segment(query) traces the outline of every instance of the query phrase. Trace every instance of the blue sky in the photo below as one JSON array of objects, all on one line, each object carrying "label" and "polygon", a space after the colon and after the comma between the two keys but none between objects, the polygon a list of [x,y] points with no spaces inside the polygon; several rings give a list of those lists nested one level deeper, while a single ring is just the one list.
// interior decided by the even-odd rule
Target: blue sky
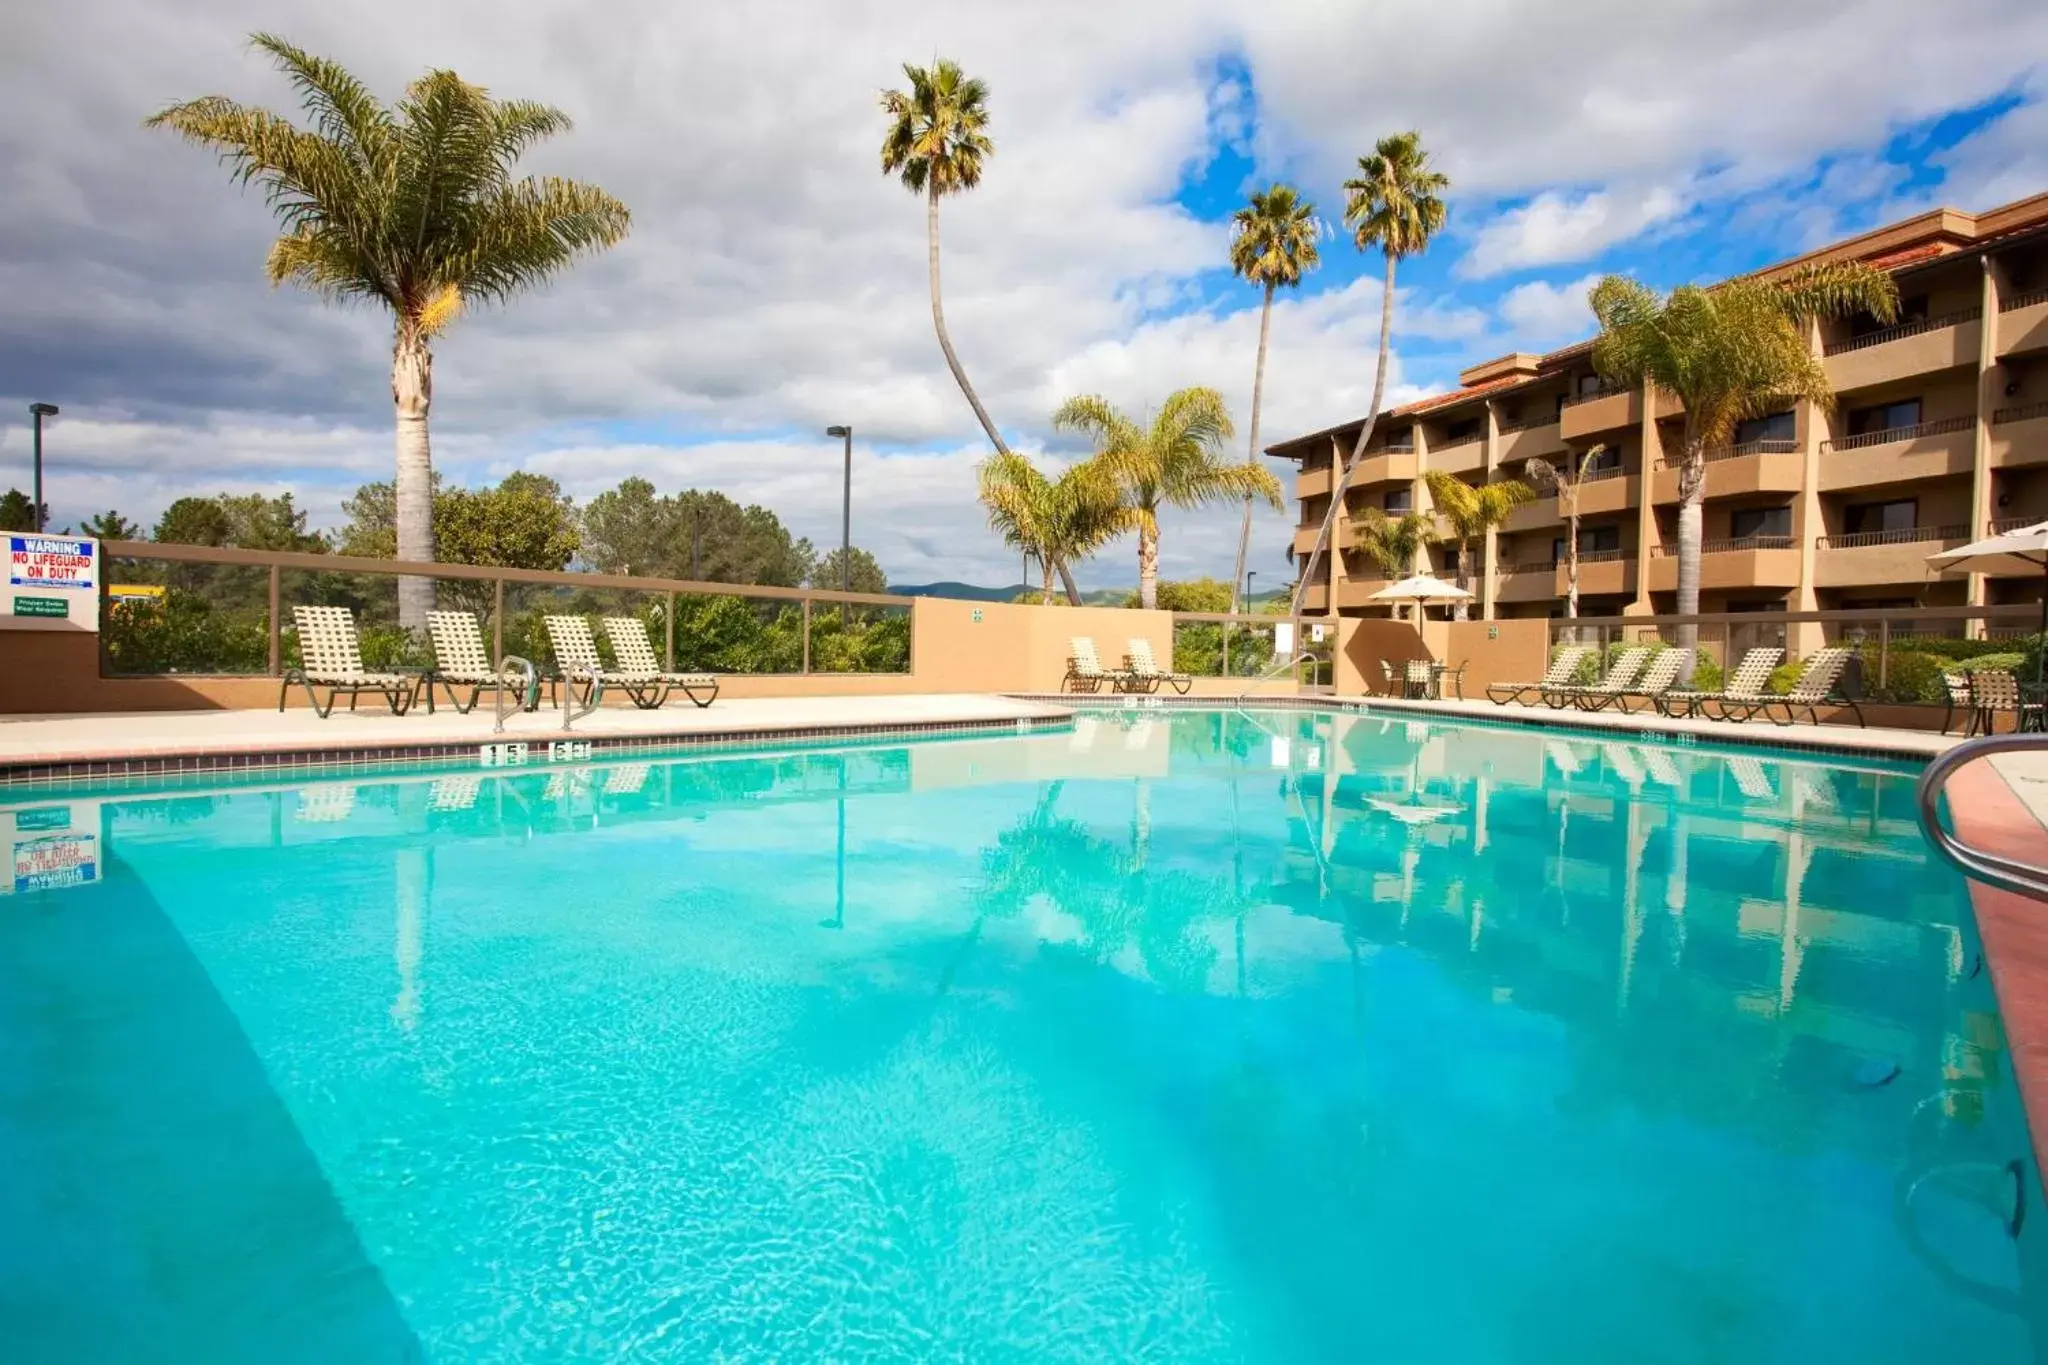
[{"label": "blue sky", "polygon": [[[50,433],[50,499],[60,521],[112,506],[143,521],[187,492],[288,490],[326,526],[355,485],[390,475],[389,323],[262,284],[260,263],[276,228],[258,195],[236,191],[207,154],[139,127],[158,106],[205,92],[286,108],[290,91],[243,42],[260,25],[343,62],[388,98],[429,62],[570,112],[577,128],[531,156],[530,169],[596,181],[634,208],[633,236],[535,295],[463,317],[436,351],[436,464],[457,483],[537,469],[586,499],[629,474],[766,504],[821,545],[837,540],[840,452],[823,427],[849,421],[857,431],[855,534],[899,581],[1008,578],[1014,561],[986,529],[972,486],[985,446],[931,336],[921,205],[878,171],[879,89],[900,82],[900,62],[944,53],[989,82],[996,152],[981,187],[944,210],[945,309],[964,365],[1011,442],[1052,464],[1081,453],[1048,425],[1059,400],[1093,390],[1138,414],[1184,384],[1213,384],[1247,417],[1259,298],[1226,270],[1227,218],[1249,187],[1280,177],[1300,186],[1336,227],[1319,272],[1276,307],[1261,444],[1362,414],[1370,395],[1381,263],[1343,235],[1341,182],[1377,136],[1414,126],[1454,184],[1447,233],[1401,272],[1392,401],[1454,385],[1459,368],[1513,349],[1545,350],[1587,336],[1586,283],[1612,269],[1661,285],[1724,276],[1943,202],[1974,211],[2048,189],[2048,8],[2033,0],[1951,0],[1937,20],[1908,0],[1701,0],[1646,9],[1623,0],[1560,0],[1537,18],[1511,0],[1405,0],[1339,8],[1309,0],[1049,0],[1023,7],[976,0],[926,15],[876,0],[702,8],[622,0],[601,32],[569,0],[507,0],[490,26],[448,7],[371,0],[350,16],[304,0],[233,0],[175,15],[141,0],[33,0],[17,36],[29,58],[0,92],[0,172],[17,191],[0,203],[0,412],[40,399],[65,407]],[[1170,576],[1225,572],[1235,550],[1236,510],[1172,513],[1163,552]],[[1292,511],[1260,513],[1252,554],[1261,575],[1283,576]],[[26,428],[0,424],[0,482],[26,483]],[[1120,544],[1082,569],[1084,584],[1130,582],[1135,555]]]}]

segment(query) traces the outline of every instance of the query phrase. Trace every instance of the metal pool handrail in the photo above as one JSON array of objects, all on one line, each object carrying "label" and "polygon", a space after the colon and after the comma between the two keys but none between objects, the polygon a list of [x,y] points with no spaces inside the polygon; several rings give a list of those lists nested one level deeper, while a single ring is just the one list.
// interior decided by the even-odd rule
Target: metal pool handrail
[{"label": "metal pool handrail", "polygon": [[1938,851],[1968,876],[1986,884],[2048,903],[2048,869],[1972,848],[1951,834],[1939,820],[1937,803],[1948,778],[1972,762],[2000,753],[2048,751],[2048,734],[2009,734],[1982,737],[1959,744],[1931,762],[1920,777],[1915,796],[1920,824]]},{"label": "metal pool handrail", "polygon": [[1254,681],[1236,697],[1234,704],[1236,709],[1243,711],[1245,700],[1259,687],[1285,670],[1296,667],[1303,661],[1315,662],[1320,658],[1311,651],[1304,650],[1295,656],[1273,667]]},{"label": "metal pool handrail", "polygon": [[[539,681],[536,666],[521,656],[507,655],[499,663],[500,686],[496,690],[494,698],[495,719],[493,733],[503,733],[506,720],[511,711],[537,702]],[[524,684],[509,710],[506,704],[506,690],[502,684],[503,676],[515,668],[523,675]]]}]

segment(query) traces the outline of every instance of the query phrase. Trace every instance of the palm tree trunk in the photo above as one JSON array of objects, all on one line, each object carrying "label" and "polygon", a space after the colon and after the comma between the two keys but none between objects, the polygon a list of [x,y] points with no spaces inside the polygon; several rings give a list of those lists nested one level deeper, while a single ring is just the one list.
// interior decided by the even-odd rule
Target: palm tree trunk
[{"label": "palm tree trunk", "polygon": [[1139,529],[1138,552],[1140,604],[1143,609],[1151,610],[1157,608],[1157,587],[1159,548],[1159,540],[1156,528],[1144,528]]},{"label": "palm tree trunk", "polygon": [[1053,601],[1053,587],[1055,572],[1053,561],[1050,556],[1041,556],[1042,580],[1042,605],[1051,605]]},{"label": "palm tree trunk", "polygon": [[1578,543],[1579,533],[1579,515],[1577,505],[1577,489],[1573,488],[1570,495],[1570,505],[1566,514],[1567,538],[1566,546],[1567,564],[1567,585],[1565,614],[1568,619],[1578,616],[1579,553]]},{"label": "palm tree trunk", "polygon": [[[1390,351],[1390,338],[1393,307],[1396,257],[1390,252],[1386,258],[1383,288],[1382,313],[1375,383],[1370,409],[1343,469],[1338,471],[1329,505],[1315,545],[1298,578],[1290,613],[1299,616],[1302,597],[1331,541],[1350,483],[1363,451],[1375,428],[1384,394]],[[1338,608],[1332,596],[1327,614],[1335,616]]]},{"label": "palm tree trunk", "polygon": [[946,325],[941,302],[940,262],[939,199],[936,181],[929,184],[927,199],[928,275],[933,321],[942,352],[956,382],[966,398],[985,432],[998,452],[1008,454],[1007,448],[988,414],[968,380],[956,356]]},{"label": "palm tree trunk", "polygon": [[[431,399],[431,354],[425,339],[401,324],[394,348],[392,387],[396,418],[395,521],[397,559],[430,563],[435,557],[432,517],[432,487],[428,416]],[[398,581],[399,624],[406,629],[424,631],[435,600],[433,579],[402,576]]]},{"label": "palm tree trunk", "polygon": [[[1696,433],[1688,429],[1683,447],[1684,456],[1679,479],[1680,504],[1677,519],[1678,560],[1676,587],[1676,614],[1683,616],[1697,614],[1699,606],[1700,563],[1703,539],[1704,444]],[[1677,628],[1676,646],[1685,649],[1696,648],[1697,625],[1687,625]]]},{"label": "palm tree trunk", "polygon": [[1058,564],[1058,571],[1069,606],[1082,606],[1081,596],[1070,569],[1063,559]]},{"label": "palm tree trunk", "polygon": [[[1274,285],[1270,281],[1265,284],[1251,408],[1247,464],[1256,467],[1259,457],[1259,431],[1264,373],[1267,353]],[[1248,492],[1244,497],[1241,529],[1230,596],[1233,614],[1241,608],[1239,594],[1244,584],[1253,511],[1253,497]]]},{"label": "palm tree trunk", "polygon": [[[1461,534],[1458,540],[1458,571],[1455,585],[1462,590],[1468,589],[1470,549],[1469,537]],[[1454,604],[1453,619],[1461,621],[1466,620],[1468,615],[1468,603],[1464,598]]]}]

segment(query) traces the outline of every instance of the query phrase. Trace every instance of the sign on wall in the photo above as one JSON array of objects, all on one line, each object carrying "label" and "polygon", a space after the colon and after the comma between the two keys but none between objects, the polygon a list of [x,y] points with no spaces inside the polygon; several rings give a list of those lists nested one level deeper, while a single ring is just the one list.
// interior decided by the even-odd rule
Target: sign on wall
[{"label": "sign on wall", "polygon": [[0,602],[0,628],[32,629],[57,624],[97,631],[100,546],[94,538],[65,535],[9,533],[7,537],[8,582],[5,600]]},{"label": "sign on wall", "polygon": [[6,856],[5,872],[0,872],[0,895],[48,891],[96,883],[102,876],[100,803],[80,801],[53,805],[0,807],[0,856]]}]

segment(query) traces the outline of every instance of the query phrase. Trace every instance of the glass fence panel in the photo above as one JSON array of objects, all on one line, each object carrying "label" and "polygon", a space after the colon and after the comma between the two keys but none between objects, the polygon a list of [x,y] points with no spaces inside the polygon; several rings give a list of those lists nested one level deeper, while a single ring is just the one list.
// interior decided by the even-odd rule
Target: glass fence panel
[{"label": "glass fence panel", "polygon": [[267,569],[114,558],[105,565],[109,598],[102,622],[102,646],[110,676],[264,674],[269,667],[268,576]]},{"label": "glass fence panel", "polygon": [[[809,649],[810,671],[817,673],[872,674],[901,674],[910,671],[911,608],[816,601],[811,606]],[[799,611],[799,604],[786,604]]]}]

